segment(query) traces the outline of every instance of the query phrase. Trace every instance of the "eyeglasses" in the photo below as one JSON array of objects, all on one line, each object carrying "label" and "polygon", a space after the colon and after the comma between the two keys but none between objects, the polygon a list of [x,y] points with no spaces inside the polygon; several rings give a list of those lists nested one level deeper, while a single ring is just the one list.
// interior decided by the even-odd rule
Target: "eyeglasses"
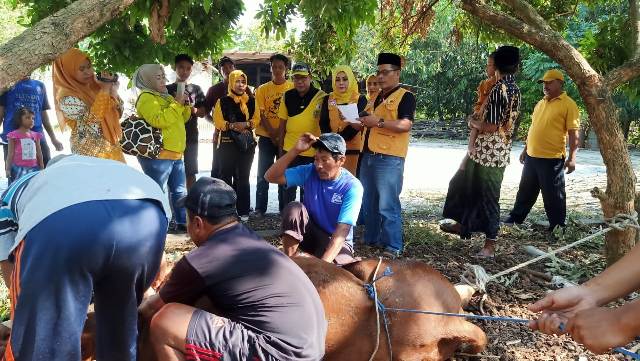
[{"label": "eyeglasses", "polygon": [[382,70],[378,70],[376,73],[377,76],[384,75],[382,76],[386,76],[390,73],[395,71],[399,71],[401,69],[384,69]]}]

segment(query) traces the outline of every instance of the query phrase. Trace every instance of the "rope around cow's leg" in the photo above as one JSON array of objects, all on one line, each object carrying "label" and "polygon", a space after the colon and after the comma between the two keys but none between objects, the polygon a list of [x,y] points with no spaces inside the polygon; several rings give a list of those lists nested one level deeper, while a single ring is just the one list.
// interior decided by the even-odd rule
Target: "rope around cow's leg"
[{"label": "rope around cow's leg", "polygon": [[378,271],[380,266],[382,262],[382,257],[380,257],[371,280],[374,293],[374,305],[376,312],[376,320],[377,330],[374,351],[368,361],[372,361],[377,353],[379,347],[380,329],[380,311],[378,307],[378,299],[377,290],[374,282],[377,276]]},{"label": "rope around cow's leg", "polygon": [[630,228],[634,228],[640,232],[640,226],[637,219],[637,213],[633,211],[633,214],[619,214],[614,217],[604,219],[609,226],[593,234],[540,256],[534,258],[493,275],[489,275],[482,266],[467,264],[465,265],[467,269],[461,277],[462,281],[480,291],[486,294],[486,288],[487,284],[503,276],[546,258],[548,258],[566,250],[587,242],[597,237],[607,233],[613,230],[621,231]]}]

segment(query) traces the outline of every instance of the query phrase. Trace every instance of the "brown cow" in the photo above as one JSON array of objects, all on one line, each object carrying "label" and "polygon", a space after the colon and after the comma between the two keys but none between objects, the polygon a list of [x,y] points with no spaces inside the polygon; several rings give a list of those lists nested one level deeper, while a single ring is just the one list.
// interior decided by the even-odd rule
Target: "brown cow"
[{"label": "brown cow", "polygon": [[[314,258],[294,258],[295,262],[304,270],[316,287],[323,302],[329,326],[327,335],[325,360],[368,360],[374,350],[377,332],[375,303],[365,293],[363,280],[370,280],[379,261],[375,259],[364,260],[342,269]],[[469,348],[468,352],[477,353],[483,350],[486,345],[486,336],[480,328],[461,318],[387,312],[392,343],[393,359],[406,361],[417,360],[446,360],[465,343]],[[440,312],[462,312],[460,297],[451,283],[433,268],[417,261],[383,260],[377,275],[381,276],[386,266],[390,266],[394,274],[376,282],[379,300],[387,307],[408,308]],[[381,321],[379,345],[375,360],[389,360],[387,338]]]},{"label": "brown cow", "polygon": [[[378,259],[368,259],[340,268],[313,257],[295,257],[294,261],[303,269],[317,289],[323,303],[328,324],[325,361],[368,360],[375,349],[377,330],[374,303],[365,292],[364,284],[370,281],[378,263]],[[389,312],[388,317],[394,360],[412,361],[416,360],[431,361],[449,359],[457,349],[467,345],[467,352],[480,353],[486,345],[486,336],[481,329],[461,318]],[[449,281],[437,271],[421,262],[404,260],[383,260],[377,272],[379,277],[387,266],[391,267],[393,274],[376,282],[379,300],[387,307],[407,308],[440,312],[462,312],[460,295]],[[374,360],[389,361],[389,349],[387,345],[387,338],[381,318],[379,344]],[[139,351],[139,360],[155,360],[148,341],[145,324]],[[86,327],[83,335],[83,358],[87,356],[84,347],[88,347],[89,338],[85,339]],[[206,302],[198,305],[207,310]]]}]

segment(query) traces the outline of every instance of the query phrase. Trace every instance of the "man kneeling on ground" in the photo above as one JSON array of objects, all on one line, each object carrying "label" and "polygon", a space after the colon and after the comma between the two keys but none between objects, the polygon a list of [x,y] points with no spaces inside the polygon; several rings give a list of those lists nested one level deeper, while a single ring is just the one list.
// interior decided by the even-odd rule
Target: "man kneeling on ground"
[{"label": "man kneeling on ground", "polygon": [[[196,181],[182,202],[187,210],[187,232],[197,247],[177,263],[168,280],[157,294],[147,299],[140,308],[142,315],[148,319],[152,318],[150,329],[152,345],[159,360],[274,360],[320,360],[324,354],[324,343],[327,329],[322,302],[312,283],[296,264],[237,220],[235,191],[222,180],[204,177]],[[192,307],[203,295],[208,298],[216,310],[216,314]]]},{"label": "man kneeling on ground", "polygon": [[[337,265],[344,265],[356,261],[353,256],[353,228],[356,224],[362,201],[363,189],[360,181],[341,166],[345,163],[346,143],[340,135],[333,133],[325,133],[318,138],[309,133],[305,133],[298,140],[295,146],[277,161],[265,174],[265,179],[271,183],[276,183],[289,187],[302,186],[305,194],[303,202],[291,202],[282,210],[282,237],[285,253],[292,257],[300,250]],[[317,149],[313,163],[287,169],[289,165],[299,154],[313,147]]]}]

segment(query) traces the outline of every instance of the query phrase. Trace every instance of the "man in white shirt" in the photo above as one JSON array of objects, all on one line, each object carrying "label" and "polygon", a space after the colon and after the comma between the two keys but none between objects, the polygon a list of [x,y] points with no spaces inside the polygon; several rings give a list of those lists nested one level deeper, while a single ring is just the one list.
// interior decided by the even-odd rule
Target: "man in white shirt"
[{"label": "man in white shirt", "polygon": [[52,160],[44,170],[26,175],[13,183],[3,194],[0,209],[0,259],[5,280],[11,273],[12,331],[5,358],[19,360],[79,360],[81,334],[92,295],[95,305],[97,336],[96,340],[97,360],[136,360],[137,308],[145,291],[154,279],[161,261],[170,210],[163,192],[151,178],[119,162],[91,157],[72,155]]}]

